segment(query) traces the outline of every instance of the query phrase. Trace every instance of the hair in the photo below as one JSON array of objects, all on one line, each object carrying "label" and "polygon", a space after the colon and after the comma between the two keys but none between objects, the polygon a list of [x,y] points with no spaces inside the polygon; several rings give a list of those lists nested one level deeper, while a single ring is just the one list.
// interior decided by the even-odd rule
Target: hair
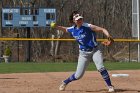
[{"label": "hair", "polygon": [[73,23],[73,16],[76,14],[78,14],[78,11],[73,11],[69,17],[69,22],[72,23]]}]

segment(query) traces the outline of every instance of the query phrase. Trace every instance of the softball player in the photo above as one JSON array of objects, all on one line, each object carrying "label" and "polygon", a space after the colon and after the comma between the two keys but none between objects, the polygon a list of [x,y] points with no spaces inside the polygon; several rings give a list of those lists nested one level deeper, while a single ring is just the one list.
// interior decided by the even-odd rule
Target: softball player
[{"label": "softball player", "polygon": [[65,32],[68,32],[75,38],[79,45],[79,55],[77,68],[76,72],[71,75],[70,77],[63,81],[59,88],[59,90],[64,91],[67,85],[71,82],[79,79],[83,76],[88,65],[89,60],[92,58],[95,64],[97,69],[100,73],[105,81],[108,87],[108,92],[114,92],[114,87],[112,86],[110,78],[108,73],[103,64],[103,61],[102,52],[99,50],[97,41],[96,40],[96,33],[94,32],[102,32],[107,36],[108,40],[103,42],[103,44],[108,46],[108,45],[112,44],[113,40],[107,30],[103,28],[90,24],[86,23],[83,22],[83,17],[79,14],[74,14],[73,17],[74,26],[70,27],[59,26],[54,23],[51,23],[51,27],[55,27],[57,29],[61,30]]}]

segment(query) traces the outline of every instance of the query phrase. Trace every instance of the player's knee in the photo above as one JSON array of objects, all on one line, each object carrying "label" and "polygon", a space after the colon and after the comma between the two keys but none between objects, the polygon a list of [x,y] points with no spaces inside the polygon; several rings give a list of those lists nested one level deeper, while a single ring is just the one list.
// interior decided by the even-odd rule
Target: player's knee
[{"label": "player's knee", "polygon": [[99,67],[98,71],[101,72],[107,69],[104,67],[100,68]]},{"label": "player's knee", "polygon": [[96,66],[96,67],[99,72],[103,70],[104,69],[105,69],[104,65],[100,66]]},{"label": "player's knee", "polygon": [[79,75],[75,74],[75,78],[78,80],[82,78],[83,76],[83,74]]},{"label": "player's knee", "polygon": [[78,80],[82,77],[80,76],[79,76],[74,77]]}]

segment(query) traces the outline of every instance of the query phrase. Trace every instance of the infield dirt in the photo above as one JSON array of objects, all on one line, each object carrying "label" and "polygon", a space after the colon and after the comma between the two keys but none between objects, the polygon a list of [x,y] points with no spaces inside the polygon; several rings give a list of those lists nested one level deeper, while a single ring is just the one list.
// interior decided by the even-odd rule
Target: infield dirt
[{"label": "infield dirt", "polygon": [[[86,71],[86,72],[82,79],[75,81],[71,83],[67,86],[65,91],[60,91],[58,90],[59,86],[61,83],[61,81],[65,79],[73,73],[74,72],[55,72],[37,73],[22,73],[4,74],[0,74],[0,93],[107,93],[108,90],[103,79],[102,78],[99,72],[95,71]],[[116,70],[112,71],[109,71],[112,83],[115,87],[116,92],[114,93],[140,93],[140,70],[123,70],[121,71]],[[112,77],[111,75],[113,74],[129,74],[129,76],[127,77]]]}]

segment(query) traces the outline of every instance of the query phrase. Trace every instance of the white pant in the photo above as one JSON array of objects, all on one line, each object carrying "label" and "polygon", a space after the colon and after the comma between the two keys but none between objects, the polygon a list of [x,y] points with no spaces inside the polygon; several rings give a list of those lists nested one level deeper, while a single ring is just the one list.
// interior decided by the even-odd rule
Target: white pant
[{"label": "white pant", "polygon": [[102,54],[100,50],[95,49],[94,51],[89,52],[81,51],[80,49],[79,54],[77,69],[75,74],[75,78],[78,79],[80,79],[84,74],[87,67],[89,63],[89,60],[92,58],[94,62],[97,69],[98,70],[99,70],[104,67],[103,63],[103,59]]}]

